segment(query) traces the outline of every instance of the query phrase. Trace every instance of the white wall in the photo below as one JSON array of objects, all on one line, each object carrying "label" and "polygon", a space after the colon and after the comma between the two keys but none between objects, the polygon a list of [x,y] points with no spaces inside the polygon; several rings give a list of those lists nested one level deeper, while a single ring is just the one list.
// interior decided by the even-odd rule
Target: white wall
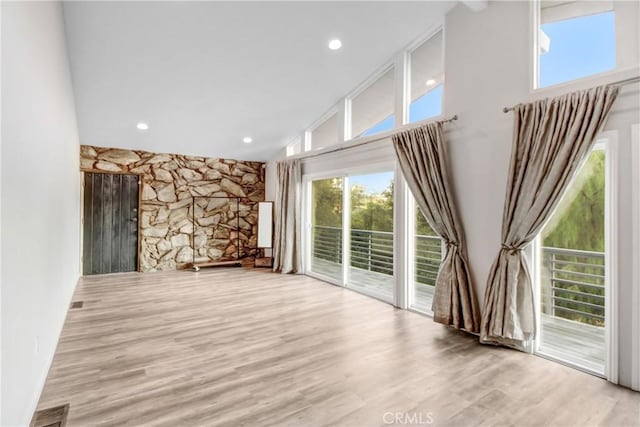
[{"label": "white wall", "polygon": [[[2,152],[1,148],[2,136],[2,106],[0,101],[0,424],[2,424],[2,386],[1,388],[2,380],[2,333],[1,329],[2,309],[2,244],[1,246],[2,238],[2,228],[1,224],[2,220],[2,193],[1,189],[2,175]],[[0,4],[0,43],[1,45],[2,21],[2,8]],[[0,67],[0,96],[2,93],[2,67]],[[0,47],[0,61],[1,59],[1,49]]]},{"label": "white wall", "polygon": [[[448,127],[448,136],[457,201],[466,232],[472,272],[480,300],[482,304],[488,273],[499,248],[503,207],[512,139],[513,115],[502,113],[502,107],[582,89],[638,75],[638,24],[628,20],[628,16],[638,16],[638,4],[616,2],[616,23],[620,32],[620,26],[626,26],[617,54],[619,72],[536,91],[531,91],[530,5],[526,2],[490,2],[489,7],[479,12],[474,12],[460,4],[446,16],[445,31],[445,115],[458,114],[461,119]],[[631,205],[631,125],[638,122],[639,109],[638,85],[624,87],[612,110],[605,130],[618,131],[619,169],[616,173],[619,185],[619,204],[616,220],[618,224],[618,310],[619,338],[618,359],[620,384],[631,388],[632,366],[632,315],[634,308],[632,304],[632,270],[634,260],[631,251],[632,235],[624,230],[632,230]],[[627,37],[634,30],[637,37]],[[635,46],[628,40],[636,40]]]},{"label": "white wall", "polygon": [[529,6],[527,2],[492,3],[481,12],[475,12],[460,4],[447,15],[445,25],[445,116],[457,113],[461,119],[446,126],[457,204],[465,230],[472,272],[480,304],[483,299],[486,278],[500,245],[502,216],[512,138],[512,116],[502,112],[503,107],[525,100],[528,96],[529,56]]},{"label": "white wall", "polygon": [[63,21],[62,4],[57,2],[2,2],[2,132],[1,165],[2,291],[1,311],[2,351],[2,426],[28,425],[43,386],[79,273],[79,223],[80,198],[79,143]]},{"label": "white wall", "polygon": [[266,163],[265,174],[265,201],[275,201],[277,193],[277,164],[274,160]]}]

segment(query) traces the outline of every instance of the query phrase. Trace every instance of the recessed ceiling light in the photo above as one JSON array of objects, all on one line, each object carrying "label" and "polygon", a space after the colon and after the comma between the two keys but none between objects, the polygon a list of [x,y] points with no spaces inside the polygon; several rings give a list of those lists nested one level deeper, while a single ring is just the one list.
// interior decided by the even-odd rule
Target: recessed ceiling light
[{"label": "recessed ceiling light", "polygon": [[429,86],[431,86],[435,84],[437,82],[433,79],[430,79],[426,81],[426,85]]},{"label": "recessed ceiling light", "polygon": [[136,125],[137,129],[142,130],[148,130],[149,128],[148,124],[143,122],[141,122]]},{"label": "recessed ceiling light", "polygon": [[342,42],[338,39],[334,39],[329,42],[328,47],[332,50],[337,50],[341,48],[342,46]]},{"label": "recessed ceiling light", "polygon": [[253,141],[251,137],[244,137],[243,140],[244,143],[251,143]]}]

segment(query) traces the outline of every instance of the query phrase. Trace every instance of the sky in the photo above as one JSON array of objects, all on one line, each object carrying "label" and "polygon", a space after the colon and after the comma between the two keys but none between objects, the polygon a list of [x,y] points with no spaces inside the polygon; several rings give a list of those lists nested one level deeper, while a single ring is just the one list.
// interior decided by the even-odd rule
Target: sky
[{"label": "sky", "polygon": [[393,179],[393,172],[385,172],[381,173],[353,176],[349,176],[349,184],[351,188],[355,185],[360,185],[365,188],[365,191],[369,194],[379,194],[388,188]]},{"label": "sky", "polygon": [[[540,87],[546,87],[614,69],[616,65],[614,11],[541,25],[541,29],[550,39],[550,47],[548,52],[540,56]],[[410,123],[441,115],[442,109],[443,85],[439,85],[412,103],[409,110]],[[393,172],[379,174],[375,174],[350,177],[350,183],[362,185],[369,193],[380,193],[386,189],[393,178]],[[393,129],[394,125],[394,116],[392,115],[363,132],[361,136],[367,136]]]},{"label": "sky", "polygon": [[614,12],[599,14],[541,25],[541,29],[550,39],[550,45],[549,52],[540,56],[540,88],[614,69],[616,64],[615,49],[615,37]]}]

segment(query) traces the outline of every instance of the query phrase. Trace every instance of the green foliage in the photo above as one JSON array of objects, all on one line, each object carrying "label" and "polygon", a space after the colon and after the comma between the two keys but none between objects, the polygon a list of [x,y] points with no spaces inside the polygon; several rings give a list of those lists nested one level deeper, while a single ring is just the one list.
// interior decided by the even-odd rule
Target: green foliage
[{"label": "green foliage", "polygon": [[604,229],[605,165],[605,151],[598,150],[592,152],[572,183],[549,222],[543,230],[543,246],[604,252],[605,233]]},{"label": "green foliage", "polygon": [[[351,187],[350,201],[351,205],[351,228],[356,229],[393,232],[393,183],[391,182],[388,188],[380,194],[368,193],[362,185],[355,185]],[[342,199],[343,195],[342,188],[343,182],[342,177],[322,180],[313,181],[312,186],[313,224],[318,226],[335,227],[342,227]]]},{"label": "green foliage", "polygon": [[329,179],[312,181],[312,201],[313,223],[314,225],[330,227],[342,227],[342,178],[333,178]]},{"label": "green foliage", "polygon": [[437,276],[441,262],[441,258],[442,244],[440,240],[430,239],[422,236],[438,237],[425,218],[418,206],[415,207],[415,226],[416,234],[415,249],[416,253],[415,266],[416,283],[429,286],[435,286]]},{"label": "green foliage", "polygon": [[[574,179],[549,222],[542,231],[543,246],[548,247],[603,253],[605,248],[605,151],[597,150],[591,153]],[[597,316],[604,316],[604,257],[596,254],[577,254],[571,255],[546,255],[544,268],[545,278],[542,283],[543,311],[559,317],[600,326],[605,322]]]},{"label": "green foliage", "polygon": [[427,221],[419,208],[416,205],[416,211],[415,213],[416,217],[415,224],[416,234],[419,235],[433,236],[437,236],[437,235]]},{"label": "green foliage", "polygon": [[358,230],[367,230],[387,232],[393,232],[393,182],[391,182],[388,188],[380,194],[370,193],[366,193],[365,189],[360,185],[355,185],[351,187],[351,228]]},{"label": "green foliage", "polygon": [[[368,193],[362,185],[352,185],[350,191],[351,215],[351,262],[352,266],[391,275],[394,271],[388,261],[393,258],[393,237],[389,235],[372,234],[356,230],[367,230],[391,233],[394,227],[393,215],[394,185],[391,181],[389,186],[379,194],[375,193]],[[312,185],[313,225],[320,226],[341,228],[342,202],[342,178],[314,181]],[[433,287],[440,263],[441,241],[419,237],[416,241],[416,250],[418,254],[416,261],[416,281]],[[337,263],[341,263],[341,234],[337,230],[316,228],[314,232],[314,257]],[[436,236],[418,208],[415,210],[415,224],[416,234],[420,236]]]}]

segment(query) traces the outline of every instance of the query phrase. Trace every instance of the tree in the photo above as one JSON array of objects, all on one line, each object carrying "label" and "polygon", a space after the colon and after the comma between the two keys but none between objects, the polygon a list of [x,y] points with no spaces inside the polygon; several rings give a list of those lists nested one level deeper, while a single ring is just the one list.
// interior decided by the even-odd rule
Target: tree
[{"label": "tree", "polygon": [[548,247],[567,248],[600,252],[604,252],[605,236],[604,228],[605,224],[604,216],[605,180],[605,152],[601,150],[594,150],[589,156],[585,163],[574,179],[549,222],[543,230],[543,245]]},{"label": "tree", "polygon": [[373,193],[367,194],[361,185],[354,185],[351,189],[351,229],[393,232],[393,183],[391,183],[388,188],[380,194]]},{"label": "tree", "polygon": [[341,227],[342,221],[342,178],[332,178],[329,179],[313,181],[312,186],[313,221],[314,225],[329,227]]},{"label": "tree", "polygon": [[437,235],[429,224],[419,208],[416,206],[415,213],[416,219],[415,223],[416,235],[437,236]]},{"label": "tree", "polygon": [[[542,233],[543,245],[547,247],[570,249],[576,249],[582,251],[605,252],[605,151],[596,150],[591,153],[574,179]],[[568,254],[558,253],[553,260],[548,255],[545,260],[546,279],[542,282],[542,292],[544,307],[548,311],[555,306],[554,315],[586,323],[602,326],[602,322],[598,316],[604,316],[604,261],[602,257],[584,254]]]}]

